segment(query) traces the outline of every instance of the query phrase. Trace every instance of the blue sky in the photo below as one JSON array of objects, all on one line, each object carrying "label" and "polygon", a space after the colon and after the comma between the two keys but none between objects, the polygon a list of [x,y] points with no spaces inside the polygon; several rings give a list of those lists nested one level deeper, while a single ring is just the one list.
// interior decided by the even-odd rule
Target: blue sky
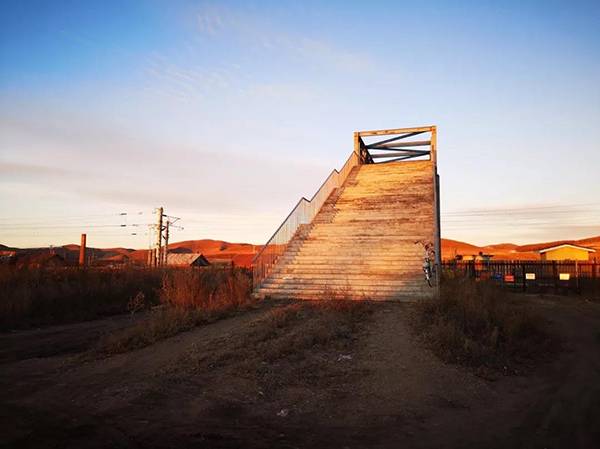
[{"label": "blue sky", "polygon": [[436,124],[438,128],[439,169],[442,179],[443,236],[482,244],[502,241],[527,242],[598,235],[600,231],[600,10],[599,2],[326,2],[109,2],[2,2],[0,49],[0,243],[27,246],[73,243],[86,225],[89,245],[143,247],[149,242],[143,226],[120,228],[119,224],[145,224],[153,220],[152,208],[163,205],[169,214],[182,217],[185,229],[174,234],[176,240],[207,238],[264,243],[302,194],[310,197],[333,168],[341,166],[352,149],[352,132],[358,130]]}]

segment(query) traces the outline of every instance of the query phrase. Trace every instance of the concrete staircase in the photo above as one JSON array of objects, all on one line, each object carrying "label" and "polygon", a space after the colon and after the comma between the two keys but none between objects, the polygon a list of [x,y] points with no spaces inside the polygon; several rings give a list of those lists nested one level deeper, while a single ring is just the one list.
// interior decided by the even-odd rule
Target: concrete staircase
[{"label": "concrete staircase", "polygon": [[258,296],[278,298],[316,299],[337,297],[351,299],[414,299],[433,296],[435,290],[426,283],[422,267],[425,254],[423,243],[433,243],[435,210],[434,203],[433,165],[431,161],[404,161],[382,164],[368,164],[355,167],[341,188],[334,190],[311,223],[300,228],[271,272],[257,290]]}]

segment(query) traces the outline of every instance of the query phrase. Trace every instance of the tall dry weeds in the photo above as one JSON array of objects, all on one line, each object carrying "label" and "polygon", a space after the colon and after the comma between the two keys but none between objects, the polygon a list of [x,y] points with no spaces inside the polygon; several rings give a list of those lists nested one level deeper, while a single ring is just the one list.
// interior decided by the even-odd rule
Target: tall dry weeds
[{"label": "tall dry weeds", "polygon": [[97,352],[104,354],[115,354],[141,348],[201,325],[229,316],[246,307],[251,307],[255,303],[251,296],[251,278],[244,269],[221,269],[215,268],[201,269],[191,268],[189,269],[176,269],[164,271],[159,296],[163,307],[153,310],[147,319],[139,322],[130,327],[112,334],[102,339],[97,348]]},{"label": "tall dry weeds", "polygon": [[249,301],[252,286],[250,276],[241,269],[227,269],[210,268],[206,269],[196,269],[174,270],[165,272],[162,281],[162,287],[160,293],[160,301],[169,306],[183,308],[200,309],[208,311],[239,307]]},{"label": "tall dry weeds", "polygon": [[549,354],[555,350],[556,343],[547,331],[543,319],[531,307],[509,297],[509,294],[490,283],[476,282],[467,278],[456,277],[444,280],[441,286],[440,297],[419,303],[416,325],[432,348],[440,357],[448,361],[478,367],[500,369],[506,372],[515,372],[531,361]]}]

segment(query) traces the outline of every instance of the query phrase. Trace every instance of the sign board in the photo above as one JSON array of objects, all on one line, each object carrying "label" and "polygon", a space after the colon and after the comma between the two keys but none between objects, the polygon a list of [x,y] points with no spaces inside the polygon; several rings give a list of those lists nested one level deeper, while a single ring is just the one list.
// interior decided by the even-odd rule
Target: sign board
[{"label": "sign board", "polygon": [[570,274],[568,273],[560,273],[559,275],[559,279],[561,280],[568,281],[570,278]]},{"label": "sign board", "polygon": [[498,280],[502,280],[503,276],[502,273],[493,273],[493,279]]},{"label": "sign board", "polygon": [[525,274],[526,280],[535,280],[536,278],[536,274],[534,273],[527,273]]},{"label": "sign board", "polygon": [[514,282],[515,280],[514,275],[510,274],[510,275],[508,274],[504,276],[504,281],[507,282]]}]

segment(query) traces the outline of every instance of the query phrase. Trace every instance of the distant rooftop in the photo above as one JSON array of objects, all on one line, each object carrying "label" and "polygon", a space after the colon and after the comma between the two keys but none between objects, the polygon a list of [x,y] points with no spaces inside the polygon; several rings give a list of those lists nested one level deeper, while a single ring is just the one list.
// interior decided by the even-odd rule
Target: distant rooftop
[{"label": "distant rooftop", "polygon": [[207,266],[211,263],[200,253],[169,253],[167,256],[167,265],[176,266]]},{"label": "distant rooftop", "polygon": [[569,247],[584,250],[590,252],[595,252],[595,249],[578,245],[566,243],[562,244],[561,244],[548,247],[538,250],[539,253],[544,253],[553,250],[565,247]]}]

